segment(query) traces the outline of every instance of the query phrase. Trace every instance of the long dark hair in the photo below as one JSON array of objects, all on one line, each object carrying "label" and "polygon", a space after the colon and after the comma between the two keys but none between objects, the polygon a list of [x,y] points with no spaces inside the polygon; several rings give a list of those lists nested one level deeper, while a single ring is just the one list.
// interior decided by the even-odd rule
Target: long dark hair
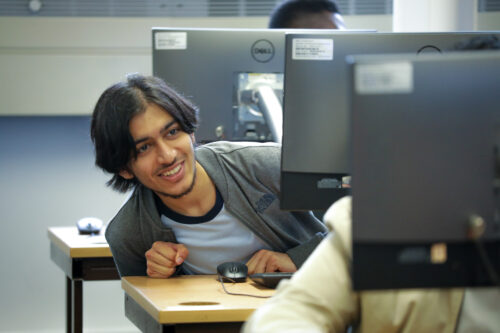
[{"label": "long dark hair", "polygon": [[95,151],[95,164],[105,171],[114,175],[106,184],[121,192],[125,192],[137,184],[137,179],[125,179],[119,175],[120,171],[127,169],[129,161],[137,157],[134,142],[129,130],[129,123],[133,117],[145,111],[150,104],[158,105],[171,115],[179,124],[182,130],[189,134],[194,133],[198,125],[198,108],[159,78],[137,74],[127,75],[126,81],[114,84],[103,92],[96,105],[93,112],[90,132]]}]

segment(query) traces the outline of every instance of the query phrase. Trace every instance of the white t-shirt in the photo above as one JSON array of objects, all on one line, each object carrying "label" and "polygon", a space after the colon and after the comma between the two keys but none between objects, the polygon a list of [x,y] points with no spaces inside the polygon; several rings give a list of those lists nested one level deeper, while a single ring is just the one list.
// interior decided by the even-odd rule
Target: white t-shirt
[{"label": "white t-shirt", "polygon": [[162,223],[173,230],[179,243],[185,245],[189,251],[188,257],[184,260],[183,268],[187,274],[216,274],[216,266],[224,262],[233,261],[246,263],[259,249],[270,249],[270,247],[224,208],[223,199],[218,191],[215,205],[206,215],[199,217],[191,217],[182,215],[172,211],[159,200],[156,200]]}]

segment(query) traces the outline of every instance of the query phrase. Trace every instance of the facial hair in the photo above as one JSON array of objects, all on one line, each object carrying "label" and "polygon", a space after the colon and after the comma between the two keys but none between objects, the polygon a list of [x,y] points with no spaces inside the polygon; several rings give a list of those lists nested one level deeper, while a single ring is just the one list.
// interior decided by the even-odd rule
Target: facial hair
[{"label": "facial hair", "polygon": [[170,194],[165,192],[155,191],[159,196],[167,197],[169,198],[178,199],[186,195],[192,191],[194,187],[197,173],[196,164],[194,166],[193,178],[192,182],[188,188],[183,192],[179,194]]}]

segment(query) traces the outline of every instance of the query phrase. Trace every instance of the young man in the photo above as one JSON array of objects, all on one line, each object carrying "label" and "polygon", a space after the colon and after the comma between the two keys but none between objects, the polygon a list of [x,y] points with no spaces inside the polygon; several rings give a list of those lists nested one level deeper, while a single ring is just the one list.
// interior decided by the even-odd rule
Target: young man
[{"label": "young man", "polygon": [[271,15],[268,28],[287,28],[310,29],[345,29],[345,25],[342,17],[335,2],[331,0],[285,0],[275,7]]},{"label": "young man", "polygon": [[326,227],[309,212],[283,212],[279,207],[280,145],[274,144],[216,142],[195,148],[195,132],[198,122],[197,110],[192,104],[158,78],[131,74],[126,81],[113,85],[101,95],[93,112],[91,135],[95,147],[96,165],[113,175],[108,184],[118,191],[134,190],[129,199],[107,226],[106,238],[121,276],[142,275],[166,279],[174,274],[215,274],[217,265],[227,261],[242,261],[247,263],[249,273],[281,271],[294,273],[325,235]]}]

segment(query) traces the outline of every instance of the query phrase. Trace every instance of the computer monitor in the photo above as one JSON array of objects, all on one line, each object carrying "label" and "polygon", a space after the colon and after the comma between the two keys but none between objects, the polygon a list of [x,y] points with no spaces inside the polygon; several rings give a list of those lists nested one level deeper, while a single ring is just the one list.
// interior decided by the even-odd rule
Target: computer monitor
[{"label": "computer monitor", "polygon": [[353,286],[355,290],[376,289],[452,287],[500,285],[500,196],[500,116],[498,98],[500,87],[500,51],[471,51],[434,55],[355,56],[349,59],[350,95],[352,122],[352,194]]},{"label": "computer monitor", "polygon": [[281,108],[284,62],[283,58],[284,32],[260,29],[222,29],[188,28],[152,28],[153,42],[153,75],[160,77],[195,103],[200,108],[200,125],[196,133],[196,140],[201,143],[209,142],[223,139],[235,141],[274,141],[259,106],[254,92],[260,87],[270,88],[275,92]]},{"label": "computer monitor", "polygon": [[[274,141],[281,142],[282,132],[282,107],[285,35],[288,29],[224,29],[202,28],[159,28],[152,28],[152,45],[153,75],[160,77],[195,103],[200,108],[200,125],[196,132],[196,142],[203,143],[219,140],[244,141]],[[333,31],[333,33],[355,33],[359,30]],[[298,33],[303,30],[292,30]]]},{"label": "computer monitor", "polygon": [[286,37],[283,118],[283,135],[281,189],[281,208],[285,210],[325,210],[337,199],[349,193],[349,189],[342,186],[342,178],[351,174],[349,148],[347,67],[344,58],[350,54],[367,54],[408,52],[413,54],[444,53],[454,48],[455,44],[487,32],[431,33],[362,33],[346,35],[333,35],[326,33],[302,34],[287,33]]}]

